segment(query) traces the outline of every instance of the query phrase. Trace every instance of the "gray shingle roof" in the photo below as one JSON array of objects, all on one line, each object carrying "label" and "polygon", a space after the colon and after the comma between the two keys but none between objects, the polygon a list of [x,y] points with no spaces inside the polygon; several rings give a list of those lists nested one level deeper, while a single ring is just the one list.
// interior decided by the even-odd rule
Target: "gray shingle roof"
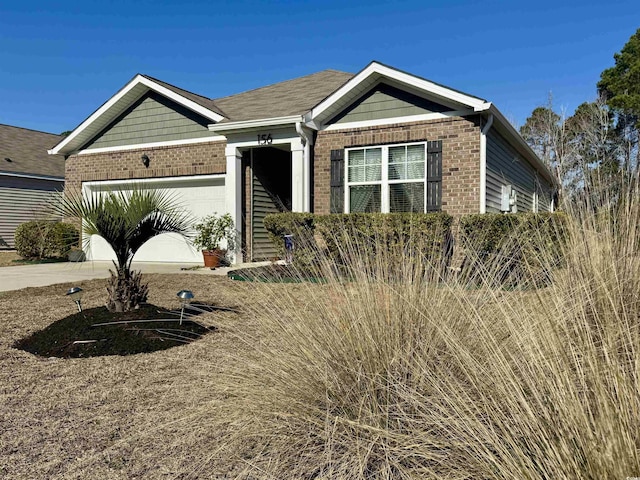
[{"label": "gray shingle roof", "polygon": [[208,98],[183,89],[150,76],[141,73],[140,75],[156,83],[161,85],[179,95],[190,100],[199,105],[223,116],[225,116],[215,103],[214,100]]},{"label": "gray shingle roof", "polygon": [[47,151],[60,142],[63,137],[53,134],[12,126],[0,124],[0,175],[4,172],[57,177],[64,178],[65,172],[64,157],[60,155],[48,155]]},{"label": "gray shingle roof", "polygon": [[225,121],[237,121],[261,119],[303,114],[310,110],[354,76],[350,73],[329,69],[323,71],[225,97],[212,99],[190,92],[147,75],[143,76],[196,103],[225,117]]},{"label": "gray shingle roof", "polygon": [[239,121],[288,116],[306,113],[353,77],[353,74],[334,70],[325,70],[316,73],[237,94],[213,100],[222,112],[228,121]]}]

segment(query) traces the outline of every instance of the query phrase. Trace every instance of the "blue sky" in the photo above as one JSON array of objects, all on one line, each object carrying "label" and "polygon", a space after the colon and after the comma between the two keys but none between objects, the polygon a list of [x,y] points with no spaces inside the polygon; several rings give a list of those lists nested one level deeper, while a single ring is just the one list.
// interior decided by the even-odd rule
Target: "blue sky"
[{"label": "blue sky", "polygon": [[556,104],[571,113],[579,103],[595,98],[595,86],[603,69],[613,65],[613,57],[640,26],[640,4],[639,0],[601,1],[430,1],[275,1],[237,0],[232,2],[202,1],[132,0],[67,2],[0,0],[0,123],[57,133],[74,128],[140,71],[204,96],[219,97],[330,68],[356,73],[373,59],[491,101],[511,120],[520,126],[535,107],[545,102],[550,91]]}]

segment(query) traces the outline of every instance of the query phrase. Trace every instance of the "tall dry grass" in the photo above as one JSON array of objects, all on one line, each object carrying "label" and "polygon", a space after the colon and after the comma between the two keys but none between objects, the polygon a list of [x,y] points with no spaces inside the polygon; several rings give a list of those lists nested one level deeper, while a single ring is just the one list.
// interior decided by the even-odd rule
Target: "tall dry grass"
[{"label": "tall dry grass", "polygon": [[[621,479],[640,475],[639,301],[640,297],[640,202],[632,197],[614,216],[585,210],[570,212],[561,266],[554,257],[536,259],[534,268],[524,268],[526,289],[497,289],[492,271],[501,268],[502,260],[486,268],[480,282],[469,283],[464,274],[446,279],[419,254],[378,251],[372,256],[358,242],[344,242],[350,261],[346,271],[337,271],[329,261],[320,262],[315,273],[326,280],[321,284],[304,283],[269,294],[262,284],[256,315],[269,335],[245,338],[253,352],[246,365],[219,381],[227,383],[232,400],[220,421],[233,425],[233,434],[225,439],[229,453],[245,452],[235,460],[244,466],[245,478],[372,479],[516,479]],[[540,264],[551,270],[550,281],[539,285]]]}]

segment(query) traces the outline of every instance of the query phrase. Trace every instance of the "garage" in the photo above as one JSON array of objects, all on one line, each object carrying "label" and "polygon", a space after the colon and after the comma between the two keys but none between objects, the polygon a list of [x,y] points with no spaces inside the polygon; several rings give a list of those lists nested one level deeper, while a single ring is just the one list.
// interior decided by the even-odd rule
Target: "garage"
[{"label": "garage", "polygon": [[[225,198],[225,175],[201,175],[197,176],[90,182],[85,182],[82,187],[84,195],[99,194],[112,191],[116,192],[129,190],[135,186],[165,191],[172,195],[184,210],[193,216],[196,221],[212,213],[222,214],[227,213]],[[133,261],[146,262],[202,263],[202,254],[193,247],[187,240],[176,234],[163,234],[153,238],[140,248]],[[115,255],[112,249],[101,237],[93,235],[85,248],[88,260],[105,261],[115,260]]]}]

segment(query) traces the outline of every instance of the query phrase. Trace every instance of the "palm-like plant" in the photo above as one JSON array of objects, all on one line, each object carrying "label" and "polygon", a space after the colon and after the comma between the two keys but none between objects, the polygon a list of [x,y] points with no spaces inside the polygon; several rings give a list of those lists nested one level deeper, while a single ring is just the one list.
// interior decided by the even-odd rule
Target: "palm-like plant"
[{"label": "palm-like plant", "polygon": [[91,235],[99,235],[111,246],[116,255],[115,272],[110,270],[111,276],[107,286],[108,296],[107,308],[114,312],[128,311],[135,308],[147,299],[148,285],[142,283],[140,271],[131,271],[131,264],[136,253],[142,245],[155,236],[165,233],[176,233],[188,238],[192,220],[172,195],[162,191],[134,186],[130,191],[95,193],[83,196],[81,192],[65,192],[54,206],[55,212],[66,217],[82,219],[82,230],[85,242],[89,242]]}]

